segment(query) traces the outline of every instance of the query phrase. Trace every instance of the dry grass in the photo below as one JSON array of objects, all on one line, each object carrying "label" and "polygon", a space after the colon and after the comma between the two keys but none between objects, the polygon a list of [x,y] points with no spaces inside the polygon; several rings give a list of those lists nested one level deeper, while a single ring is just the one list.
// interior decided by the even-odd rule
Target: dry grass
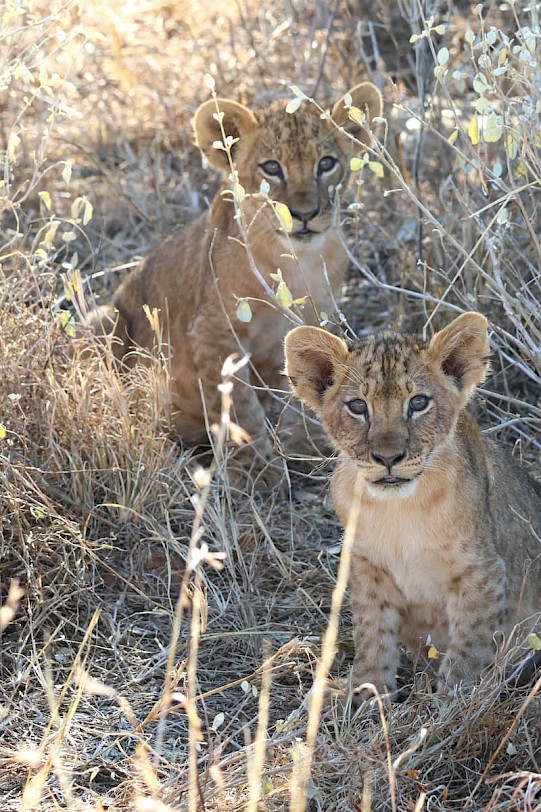
[{"label": "dry grass", "polygon": [[[537,683],[526,693],[501,695],[501,672],[493,668],[474,693],[445,701],[431,694],[421,674],[405,703],[352,709],[343,691],[334,693],[310,726],[306,698],[321,667],[321,644],[332,608],[336,619],[340,529],[325,497],[326,468],[311,478],[294,475],[283,496],[240,490],[228,479],[226,466],[182,448],[168,432],[163,403],[168,371],[165,360],[151,359],[128,376],[119,376],[106,353],[73,347],[70,315],[106,298],[127,268],[174,226],[191,218],[214,193],[216,178],[203,169],[190,137],[189,118],[208,92],[202,77],[210,71],[220,93],[249,102],[289,95],[294,83],[327,105],[360,77],[369,76],[386,90],[388,125],[371,157],[386,170],[381,181],[365,166],[354,206],[344,210],[353,265],[343,310],[354,328],[366,331],[388,324],[431,330],[457,309],[477,308],[489,316],[494,332],[494,374],[479,409],[488,426],[539,470],[541,354],[539,177],[539,22],[522,1],[497,10],[454,12],[442,34],[434,30],[411,45],[408,36],[431,29],[415,4],[272,2],[113,2],[102,5],[11,0],[0,10],[1,125],[5,150],[1,194],[0,393],[0,630],[0,788],[2,810],[268,810],[523,810],[533,812],[541,805],[541,733]],[[498,141],[473,143],[470,123],[480,95],[471,82],[483,72]],[[332,674],[345,675],[352,653],[348,606],[342,610]],[[311,778],[303,783],[308,756],[312,758]],[[439,60],[442,83],[432,73]]]}]

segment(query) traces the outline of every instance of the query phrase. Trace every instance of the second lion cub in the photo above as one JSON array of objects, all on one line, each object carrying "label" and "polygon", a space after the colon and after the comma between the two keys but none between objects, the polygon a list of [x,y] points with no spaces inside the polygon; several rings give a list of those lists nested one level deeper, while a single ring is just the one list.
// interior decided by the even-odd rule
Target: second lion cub
[{"label": "second lion cub", "polygon": [[[265,411],[251,383],[281,386],[282,340],[290,324],[269,292],[279,271],[294,299],[306,298],[304,319],[318,322],[320,311],[330,309],[333,296],[339,296],[348,265],[334,206],[337,190],[346,186],[350,175],[350,158],[356,143],[350,136],[368,144],[370,136],[363,124],[382,112],[381,94],[375,86],[365,81],[350,90],[348,103],[358,109],[353,121],[343,96],[333,107],[331,121],[309,103],[292,115],[286,111],[287,102],[278,101],[256,112],[230,99],[209,100],[199,107],[193,121],[198,145],[210,164],[229,177],[231,171],[230,160],[222,144],[229,141],[238,176],[237,189],[242,189],[243,230],[231,196],[231,178],[224,181],[208,212],[173,234],[151,253],[144,264],[126,278],[110,304],[95,311],[91,320],[98,333],[114,333],[116,354],[134,359],[133,348],[153,350],[157,340],[143,306],[159,309],[166,355],[171,358],[171,402],[175,427],[183,439],[196,443],[205,437],[206,423],[220,420],[221,398],[218,388],[223,361],[232,353],[247,352],[257,376],[251,382],[248,367],[240,373],[246,378],[234,388],[235,421],[252,436],[260,469],[273,457],[273,449],[265,430]],[[291,231],[285,234],[272,207],[277,204],[288,207],[291,217]],[[249,300],[253,316],[249,324],[237,318],[238,299]],[[266,203],[260,193],[262,182],[273,204]]]},{"label": "second lion cub", "polygon": [[489,349],[486,319],[478,313],[464,313],[426,343],[414,336],[387,331],[364,338],[350,347],[342,340],[318,328],[298,327],[287,335],[285,345],[287,370],[294,392],[317,413],[340,455],[330,488],[338,516],[346,526],[354,501],[359,508],[353,543],[350,582],[355,644],[354,683],[372,682],[379,688],[395,689],[400,640],[414,651],[426,643],[429,634],[436,648],[444,653],[439,672],[441,689],[476,677],[493,656],[495,631],[511,629],[515,623],[531,618],[531,628],[541,613],[541,486],[502,448],[484,435],[466,405],[487,373]]}]

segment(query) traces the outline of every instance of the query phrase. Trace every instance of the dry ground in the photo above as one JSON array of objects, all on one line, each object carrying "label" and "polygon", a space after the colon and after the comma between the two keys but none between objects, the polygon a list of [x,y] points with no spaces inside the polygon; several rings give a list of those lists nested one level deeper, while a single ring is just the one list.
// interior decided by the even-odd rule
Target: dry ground
[{"label": "dry ground", "polygon": [[[204,209],[217,185],[192,144],[189,118],[209,92],[203,76],[211,72],[219,92],[249,103],[290,96],[293,83],[327,106],[360,78],[370,77],[385,91],[387,123],[373,157],[384,169],[383,180],[365,168],[343,214],[352,253],[351,279],[341,307],[354,329],[437,326],[458,309],[478,308],[489,316],[494,332],[494,373],[478,409],[486,424],[539,471],[541,347],[539,209],[540,146],[539,20],[526,3],[445,6],[433,1],[434,21],[415,3],[372,4],[360,0],[175,2],[89,3],[10,0],[0,8],[1,243],[0,392],[0,586],[2,599],[0,665],[0,810],[303,810],[452,810],[536,810],[541,806],[541,730],[538,688],[503,696],[499,671],[490,671],[475,692],[446,702],[432,695],[422,674],[402,704],[352,710],[343,694],[333,695],[322,712],[307,792],[300,787],[308,718],[305,702],[320,656],[339,562],[340,530],[326,498],[327,464],[309,475],[293,472],[280,495],[239,492],[220,465],[207,486],[196,471],[212,459],[181,448],[169,434],[160,405],[167,386],[167,367],[158,360],[122,379],[106,357],[71,354],[71,315],[107,298],[128,268],[166,233]],[[347,605],[342,611],[333,676],[346,675],[352,652]],[[183,584],[190,599],[178,601]]]}]

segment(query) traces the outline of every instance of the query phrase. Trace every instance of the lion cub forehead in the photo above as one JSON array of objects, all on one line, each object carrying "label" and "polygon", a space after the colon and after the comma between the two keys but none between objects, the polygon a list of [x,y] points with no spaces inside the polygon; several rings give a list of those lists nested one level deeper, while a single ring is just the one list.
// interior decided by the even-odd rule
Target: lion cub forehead
[{"label": "lion cub forehead", "polygon": [[358,381],[371,386],[379,390],[390,392],[396,391],[397,387],[403,387],[409,390],[412,380],[417,377],[425,365],[425,356],[426,344],[417,336],[389,331],[375,334],[355,341],[351,348],[351,357]]},{"label": "lion cub forehead", "polygon": [[315,146],[331,139],[332,132],[321,119],[318,111],[309,105],[303,105],[301,109],[294,114],[285,113],[285,102],[277,102],[269,107],[254,113],[259,124],[259,136],[268,149],[281,149],[294,148],[297,158],[299,149],[303,146]]}]

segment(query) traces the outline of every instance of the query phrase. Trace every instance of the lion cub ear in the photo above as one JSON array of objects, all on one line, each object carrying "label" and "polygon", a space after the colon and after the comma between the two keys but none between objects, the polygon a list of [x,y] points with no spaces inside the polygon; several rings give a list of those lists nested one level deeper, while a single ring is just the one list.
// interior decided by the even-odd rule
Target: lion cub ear
[{"label": "lion cub ear", "polygon": [[445,328],[434,335],[429,344],[428,351],[429,358],[434,360],[446,375],[452,378],[458,387],[469,395],[473,390],[475,386],[483,382],[488,371],[490,350],[488,336],[488,321],[483,315],[473,312],[468,312],[461,315]]},{"label": "lion cub ear", "polygon": [[231,136],[236,139],[240,139],[249,132],[254,130],[258,125],[256,118],[248,108],[233,100],[222,98],[216,98],[208,101],[199,106],[194,116],[193,123],[197,144],[212,166],[223,171],[228,171],[230,167],[227,153],[222,149],[212,147],[215,142],[223,143],[223,136],[216,105],[223,116],[222,122],[226,137]]},{"label": "lion cub ear", "polygon": [[347,344],[341,339],[319,328],[300,326],[289,332],[285,339],[285,357],[286,361],[285,374],[289,377],[293,391],[298,398],[313,408],[317,412],[320,408],[325,391],[335,382],[337,369],[347,361],[348,353]]},{"label": "lion cub ear", "polygon": [[[369,123],[376,117],[381,115],[383,108],[383,102],[381,93],[375,85],[369,82],[363,82],[348,90],[352,100],[352,107],[357,108],[361,111],[362,116]],[[368,131],[356,120],[350,119],[349,110],[344,104],[345,95],[340,100],[336,102],[332,110],[332,117],[335,122],[357,138],[363,143],[367,145],[371,144],[371,137]]]}]

